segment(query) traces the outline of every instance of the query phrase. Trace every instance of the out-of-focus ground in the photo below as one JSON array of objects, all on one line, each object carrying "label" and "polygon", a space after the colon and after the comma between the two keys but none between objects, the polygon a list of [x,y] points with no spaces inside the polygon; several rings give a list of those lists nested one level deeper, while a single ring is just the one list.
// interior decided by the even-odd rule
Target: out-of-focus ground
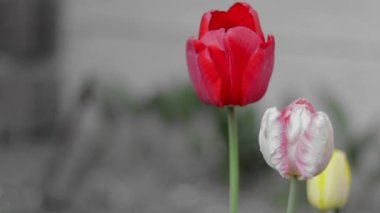
[{"label": "out-of-focus ground", "polygon": [[[116,212],[228,212],[225,121],[223,110],[200,104],[189,86],[185,57],[185,40],[192,35],[196,35],[201,14],[210,9],[226,9],[233,1],[177,1],[69,0],[58,2],[57,46],[51,56],[39,58],[21,57],[5,48],[0,50],[0,122],[2,127],[0,157],[0,212]],[[240,110],[241,160],[242,178],[240,212],[284,212],[289,183],[265,165],[257,147],[257,134],[259,122],[265,108],[272,106],[282,107],[291,100],[300,97],[308,98],[321,110],[328,112],[334,124],[337,147],[345,150],[349,155],[353,168],[352,190],[348,204],[343,212],[377,212],[379,207],[380,189],[380,145],[377,133],[379,126],[380,100],[377,95],[380,63],[380,30],[378,26],[380,2],[373,0],[355,1],[351,0],[323,2],[300,1],[249,1],[259,12],[264,32],[274,34],[276,39],[276,62],[273,77],[266,95],[259,103]],[[17,11],[25,16],[25,29],[34,24],[25,12],[31,3],[45,0],[14,0],[20,4],[30,4]],[[303,198],[298,212],[314,212]],[[11,0],[0,0],[0,13],[8,4]],[[304,185],[299,192],[304,196]]]}]

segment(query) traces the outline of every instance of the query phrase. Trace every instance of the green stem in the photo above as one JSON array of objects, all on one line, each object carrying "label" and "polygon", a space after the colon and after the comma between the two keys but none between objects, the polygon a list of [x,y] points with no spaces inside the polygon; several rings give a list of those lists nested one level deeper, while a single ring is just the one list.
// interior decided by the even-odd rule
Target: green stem
[{"label": "green stem", "polygon": [[298,181],[296,177],[297,176],[293,176],[291,180],[291,184],[290,187],[288,200],[287,213],[295,213],[296,208],[296,204],[297,188]]},{"label": "green stem", "polygon": [[228,114],[228,121],[229,143],[229,167],[230,179],[229,177],[230,185],[230,213],[237,213],[238,207],[238,202],[239,180],[239,165],[238,146],[237,125],[234,108],[233,107],[229,107],[227,108]]},{"label": "green stem", "polygon": [[335,213],[339,213],[340,212],[340,208],[339,210],[338,208],[333,211]]}]

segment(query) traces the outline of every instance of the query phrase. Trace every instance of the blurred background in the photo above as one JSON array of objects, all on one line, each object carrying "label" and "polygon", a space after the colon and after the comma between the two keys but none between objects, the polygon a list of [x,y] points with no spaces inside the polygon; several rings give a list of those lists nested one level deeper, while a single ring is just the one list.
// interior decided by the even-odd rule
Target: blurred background
[{"label": "blurred background", "polygon": [[[134,0],[0,0],[0,213],[53,212],[140,212],[200,212],[228,212],[227,122],[224,110],[200,104],[190,84],[185,59],[185,43],[187,38],[198,33],[199,22],[203,12],[212,9],[226,10],[234,1],[188,1],[168,0],[156,1]],[[265,34],[272,33],[276,38],[276,59],[274,73],[266,95],[260,102],[238,110],[240,147],[241,187],[240,212],[284,212],[286,205],[289,183],[266,165],[258,148],[257,136],[260,120],[266,108],[273,106],[281,108],[297,97],[305,97],[314,103],[317,108],[328,113],[334,125],[336,146],[348,153],[353,172],[353,182],[349,201],[343,212],[377,212],[380,206],[380,154],[379,132],[380,101],[378,97],[380,70],[380,29],[378,25],[380,2],[375,0],[297,1],[251,1],[250,4],[258,11]],[[298,212],[315,212],[303,197]],[[301,197],[305,195],[304,184],[300,189]]]}]

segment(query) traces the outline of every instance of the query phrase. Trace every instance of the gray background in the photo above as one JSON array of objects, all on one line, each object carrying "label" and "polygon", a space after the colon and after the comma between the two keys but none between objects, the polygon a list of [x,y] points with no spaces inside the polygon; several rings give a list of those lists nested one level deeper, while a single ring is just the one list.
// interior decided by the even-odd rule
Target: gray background
[{"label": "gray background", "polygon": [[[110,122],[100,97],[111,88],[120,89],[140,102],[190,83],[185,60],[185,44],[188,37],[197,35],[201,14],[210,9],[226,10],[234,1],[174,0],[67,0],[58,2],[57,47],[52,56],[35,59],[16,56],[0,48],[0,212],[139,212],[203,212],[228,212],[228,192],[226,181],[217,169],[222,163],[226,147],[221,136],[214,135],[215,125],[207,113],[198,115],[188,124],[182,121],[168,125],[154,112],[139,113],[139,109],[125,112],[116,103],[117,122]],[[255,110],[260,118],[268,107],[275,106],[282,108],[285,100],[303,97],[313,102],[318,110],[328,110],[321,97],[327,94],[343,106],[350,135],[343,137],[337,136],[336,146],[347,150],[350,136],[360,136],[379,131],[380,100],[378,96],[380,59],[380,2],[375,0],[345,0],[323,1],[299,0],[269,1],[248,1],[259,13],[264,34],[274,34],[276,41],[276,53],[275,68],[267,93],[260,102],[246,107]],[[380,144],[378,135],[365,146],[360,143],[355,144],[361,155],[353,170],[353,180],[350,198],[344,212],[377,212],[380,206]],[[274,171],[268,169],[256,173],[252,179],[244,180],[241,187],[240,212],[284,212],[289,181],[283,179]],[[0,0],[0,12],[8,2],[21,5],[13,17],[21,17],[20,33],[26,44],[34,44],[34,37],[27,34],[35,23],[30,17],[37,16],[30,3],[46,0]],[[92,101],[77,104],[78,95],[89,78],[99,83]],[[44,133],[53,132],[51,137],[33,139],[28,132],[42,123]],[[190,134],[204,140],[197,153],[193,151]],[[302,201],[299,212],[318,212]]]},{"label": "gray background", "polygon": [[[259,13],[264,33],[274,34],[276,39],[276,57],[274,74],[267,93],[261,102],[264,107],[275,106],[280,98],[291,92],[311,100],[315,99],[322,88],[331,91],[342,101],[355,122],[351,124],[357,128],[365,128],[377,122],[379,116],[380,102],[377,97],[380,57],[380,31],[378,25],[380,19],[379,4],[377,0],[295,1],[248,1]],[[65,71],[64,76],[71,85],[82,73],[95,72],[108,78],[116,78],[127,86],[133,93],[143,96],[149,96],[155,89],[168,87],[188,81],[187,71],[184,54],[186,38],[197,34],[200,18],[203,12],[213,8],[223,10],[227,9],[234,1],[186,1],[166,0],[162,1],[114,0],[107,1],[95,0],[64,1],[62,55]],[[75,87],[67,86],[65,93],[69,95]]]}]

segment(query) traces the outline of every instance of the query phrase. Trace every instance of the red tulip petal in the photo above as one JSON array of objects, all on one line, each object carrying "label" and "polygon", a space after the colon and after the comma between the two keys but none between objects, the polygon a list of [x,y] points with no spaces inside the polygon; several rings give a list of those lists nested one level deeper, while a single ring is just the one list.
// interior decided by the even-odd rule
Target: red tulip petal
[{"label": "red tulip petal", "polygon": [[198,53],[204,50],[206,47],[201,41],[194,39],[193,42],[194,49],[196,53]]},{"label": "red tulip petal", "polygon": [[250,60],[244,72],[243,83],[242,82],[243,98],[243,104],[248,104],[254,102],[262,97],[261,90],[263,78],[262,73],[262,69],[264,62],[265,52],[262,48],[258,48],[256,52],[252,55]]},{"label": "red tulip petal", "polygon": [[234,27],[229,30],[226,35],[225,40],[227,51],[229,55],[230,61],[230,71],[229,76],[231,87],[231,104],[236,105],[243,105],[242,90],[243,90],[242,86],[243,74],[249,61],[251,57],[262,42],[262,41],[256,33],[249,29],[245,27]]},{"label": "red tulip petal", "polygon": [[198,61],[199,67],[202,72],[203,82],[204,80],[205,87],[212,101],[211,105],[212,104],[218,106],[223,106],[221,98],[221,77],[214,64],[211,58],[210,57],[209,50],[201,52],[198,56]]},{"label": "red tulip petal", "polygon": [[[241,3],[237,3],[234,5],[238,5],[235,7],[245,7],[249,14],[251,15],[253,24],[249,21],[249,23],[247,20],[247,24],[248,24],[253,27],[252,28],[259,36],[264,42],[265,39],[264,34],[261,28],[261,26],[258,14],[249,4],[240,2]],[[231,8],[230,11],[232,8],[231,6]],[[248,17],[247,18],[248,20]]]},{"label": "red tulip petal", "polygon": [[274,56],[275,46],[275,39],[273,35],[268,35],[268,38],[266,43],[262,44],[262,48],[266,49],[265,50],[265,54],[264,59],[265,57],[264,63],[262,69],[263,80],[262,83],[263,83],[261,89],[262,96],[265,94],[273,71],[274,66],[275,54]]},{"label": "red tulip petal", "polygon": [[197,55],[199,51],[197,51],[195,43],[198,41],[194,38],[192,37],[187,40],[186,51],[187,62],[189,74],[197,94],[203,101],[209,100],[208,94],[205,92],[205,88],[204,83],[201,76],[201,71],[200,73],[197,57],[198,59],[198,55]]},{"label": "red tulip petal", "polygon": [[231,86],[230,83],[229,61],[224,42],[224,39],[226,34],[223,29],[218,29],[220,30],[210,31],[203,36],[201,40],[207,47],[210,57],[214,64],[216,69],[220,75],[221,79],[221,98],[223,103],[229,103],[230,101]]},{"label": "red tulip petal", "polygon": [[189,38],[187,42],[186,52],[187,54],[187,62],[189,70],[190,77],[195,88],[196,92],[200,99],[206,103],[218,106],[223,106],[220,98],[221,80],[220,76],[216,69],[206,49],[198,53],[195,48],[194,44],[197,40],[193,38]]},{"label": "red tulip petal", "polygon": [[250,5],[246,3],[242,3],[238,2],[233,5],[227,12],[230,19],[232,20],[233,26],[244,26],[249,28],[256,32],[263,41],[265,40],[263,32],[262,32],[260,23],[259,18],[257,13]]},{"label": "red tulip petal", "polygon": [[218,30],[210,31],[203,35],[201,39],[200,40],[206,47],[214,46],[224,51],[225,49],[224,38],[226,34],[224,29],[220,29]]},{"label": "red tulip petal", "polygon": [[212,13],[215,11],[209,11],[205,13],[204,13],[201,20],[199,32],[199,37],[198,37],[199,39],[205,34],[209,31],[209,25],[212,15]]},{"label": "red tulip petal", "polygon": [[223,28],[227,30],[234,27],[241,26],[247,27],[257,33],[264,42],[264,35],[261,28],[259,18],[257,12],[251,7],[245,3],[235,3],[227,12],[221,11],[211,11],[203,15],[201,23],[201,30],[199,36],[203,36],[208,30],[215,30]]},{"label": "red tulip petal", "polygon": [[232,27],[233,27],[226,12],[224,11],[213,11],[211,14],[211,15],[208,28],[210,31],[215,30],[222,29],[226,29],[226,30]]},{"label": "red tulip petal", "polygon": [[274,63],[274,55],[275,41],[273,36],[269,34],[267,42],[262,44],[251,57],[244,72],[242,87],[243,89],[243,98],[244,96],[243,105],[248,104],[257,101],[263,97],[267,89],[269,82],[270,78],[272,74]]}]

